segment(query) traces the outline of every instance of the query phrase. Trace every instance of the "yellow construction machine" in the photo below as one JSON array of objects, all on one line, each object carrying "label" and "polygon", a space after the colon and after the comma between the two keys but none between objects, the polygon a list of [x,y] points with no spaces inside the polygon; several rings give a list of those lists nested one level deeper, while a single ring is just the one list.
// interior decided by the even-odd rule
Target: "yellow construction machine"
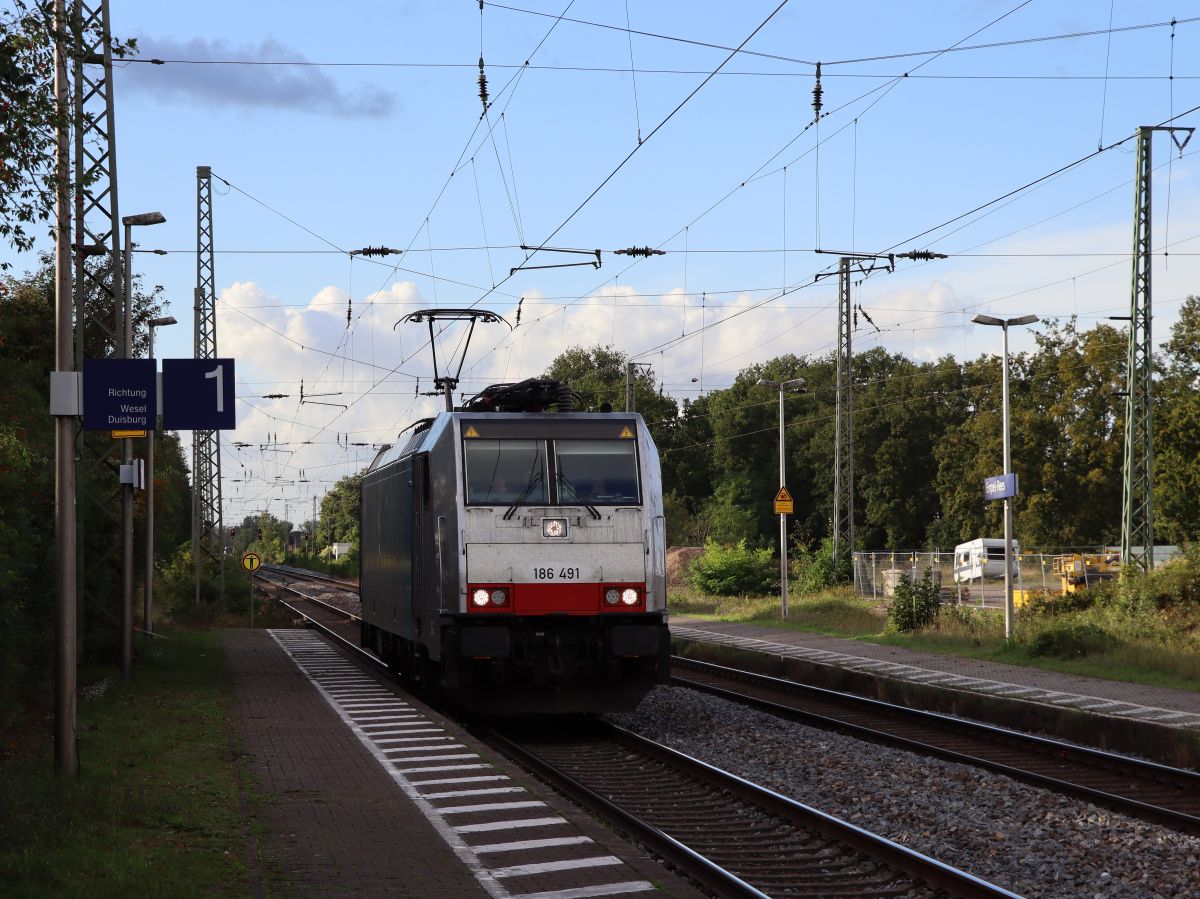
[{"label": "yellow construction machine", "polygon": [[[1103,552],[1099,553],[1072,553],[1057,555],[1047,559],[1050,565],[1050,574],[1056,581],[1047,580],[1048,592],[1052,594],[1056,592],[1064,595],[1084,591],[1103,581],[1119,578],[1121,569],[1119,552]],[[1044,591],[1038,589],[1013,590],[1015,606],[1020,606]]]}]

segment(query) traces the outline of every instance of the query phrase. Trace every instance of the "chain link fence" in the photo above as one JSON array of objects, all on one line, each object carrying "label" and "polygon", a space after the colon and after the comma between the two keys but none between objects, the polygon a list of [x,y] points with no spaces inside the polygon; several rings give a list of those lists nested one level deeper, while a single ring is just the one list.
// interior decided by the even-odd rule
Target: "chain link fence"
[{"label": "chain link fence", "polygon": [[[854,552],[853,557],[854,586],[859,595],[883,601],[891,597],[902,576],[906,575],[914,581],[922,578],[927,568],[931,570],[934,583],[940,587],[942,601],[981,607],[1003,607],[1005,601],[1002,563],[999,577],[965,577],[955,580],[955,553],[951,552]],[[1102,555],[1112,547],[1084,547],[1055,552],[1020,552],[1015,555],[1016,564],[1013,573],[1013,590],[1043,591],[1048,594],[1062,593],[1062,577],[1054,569],[1054,559],[1066,553]],[[1083,566],[1083,586],[1087,587],[1088,567]]]}]

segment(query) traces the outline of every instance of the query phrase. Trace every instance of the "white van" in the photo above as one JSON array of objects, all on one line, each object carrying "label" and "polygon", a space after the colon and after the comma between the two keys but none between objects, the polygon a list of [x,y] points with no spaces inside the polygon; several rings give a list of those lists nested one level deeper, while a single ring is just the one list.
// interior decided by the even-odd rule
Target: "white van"
[{"label": "white van", "polygon": [[[979,538],[955,547],[953,573],[955,582],[960,583],[982,578],[1002,578],[1004,574],[1004,540],[1000,538]],[[1011,543],[1012,565],[1012,573],[1015,578],[1018,572],[1019,543],[1014,539]]]}]

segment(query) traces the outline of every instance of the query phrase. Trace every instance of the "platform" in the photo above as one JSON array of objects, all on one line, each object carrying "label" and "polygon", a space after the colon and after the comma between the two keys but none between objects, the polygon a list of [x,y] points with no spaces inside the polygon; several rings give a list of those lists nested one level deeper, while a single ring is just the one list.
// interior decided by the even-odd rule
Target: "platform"
[{"label": "platform", "polygon": [[556,899],[649,894],[698,898],[696,890],[630,844],[527,775],[388,680],[353,663],[310,630],[227,630],[223,643],[236,686],[237,737],[253,781],[255,822],[264,826],[259,848],[274,894],[290,896],[422,897],[492,897],[496,899]]},{"label": "platform", "polygon": [[1061,673],[1042,669],[924,652],[768,626],[722,622],[673,616],[670,623],[673,640],[687,655],[742,657],[808,683],[1024,729],[1031,729],[1087,744],[1142,755],[1170,764],[1200,767],[1200,693]]}]

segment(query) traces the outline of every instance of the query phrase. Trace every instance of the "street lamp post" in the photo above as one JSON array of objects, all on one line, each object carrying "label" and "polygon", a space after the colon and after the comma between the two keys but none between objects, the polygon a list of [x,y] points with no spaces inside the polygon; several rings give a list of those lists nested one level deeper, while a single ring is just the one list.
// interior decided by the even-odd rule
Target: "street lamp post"
[{"label": "street lamp post", "polygon": [[[157,427],[148,430],[147,443],[145,564],[143,607],[143,633],[152,634],[152,604],[154,573],[154,497],[155,438]],[[148,331],[149,335],[148,358],[154,361],[154,333],[156,327],[175,325],[178,321],[172,316],[150,319]],[[154,425],[157,425],[157,413],[155,409]]]},{"label": "street lamp post", "polygon": [[[1003,319],[979,313],[973,319],[973,323],[1001,327],[1003,333],[1002,390],[1003,475],[1011,472],[1009,413],[1009,373],[1008,328],[1012,326],[1028,325],[1040,320],[1034,315],[1027,315],[1014,318]],[[1012,542],[1011,497],[1004,497],[1004,569],[1005,591],[1005,641],[1012,640],[1013,630],[1014,608],[1012,586]]]},{"label": "street lamp post", "polygon": [[[121,655],[122,678],[129,681],[132,677],[133,583],[133,483],[125,483],[122,487],[122,532],[123,536]],[[122,339],[120,358],[132,357],[133,332],[131,288],[132,268],[131,227],[165,223],[165,218],[159,211],[122,217],[125,241]],[[133,449],[131,439],[126,438],[122,440],[121,458],[124,465],[131,466]]]},{"label": "street lamp post", "polygon": [[[804,379],[798,378],[782,382],[766,379],[759,379],[757,385],[777,390],[779,394],[779,477],[781,490],[786,488],[784,406],[785,394],[789,392],[801,393],[806,388]],[[787,551],[787,514],[780,512],[781,592],[781,618],[785,620],[788,616],[788,574]]]}]

